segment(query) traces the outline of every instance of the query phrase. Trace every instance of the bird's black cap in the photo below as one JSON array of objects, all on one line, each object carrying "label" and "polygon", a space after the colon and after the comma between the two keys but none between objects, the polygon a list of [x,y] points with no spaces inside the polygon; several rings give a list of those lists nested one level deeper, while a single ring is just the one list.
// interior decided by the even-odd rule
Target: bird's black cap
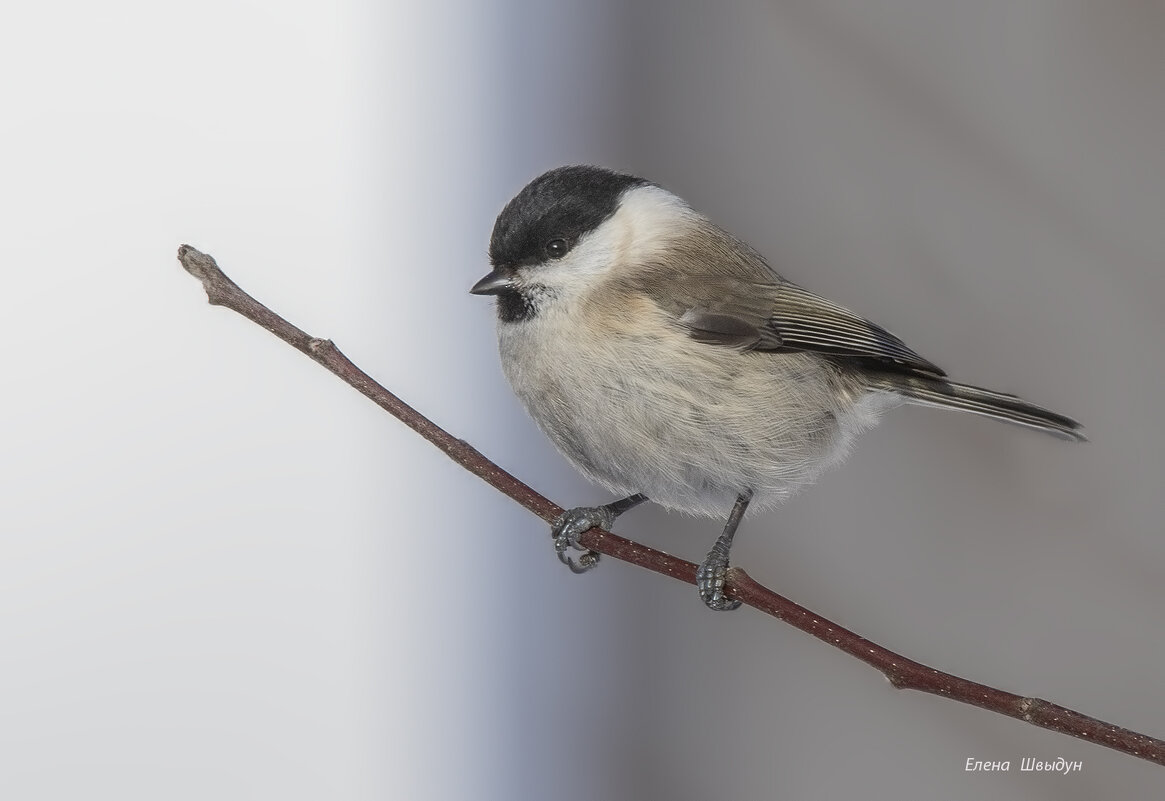
[{"label": "bird's black cap", "polygon": [[571,246],[584,234],[596,228],[616,212],[620,197],[630,188],[649,183],[640,177],[593,166],[565,166],[545,172],[525,186],[504,208],[497,218],[490,241],[489,256],[493,266],[518,267],[543,262],[546,257],[544,247],[550,240],[563,239]]}]

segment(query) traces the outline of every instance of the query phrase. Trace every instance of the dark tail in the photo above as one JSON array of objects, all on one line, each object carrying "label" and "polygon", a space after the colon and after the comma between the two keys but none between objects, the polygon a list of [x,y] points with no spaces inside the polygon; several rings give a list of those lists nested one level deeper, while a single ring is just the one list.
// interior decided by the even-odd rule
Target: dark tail
[{"label": "dark tail", "polygon": [[894,392],[913,404],[960,410],[1043,431],[1065,440],[1086,441],[1081,424],[1073,419],[1027,402],[1016,396],[929,377],[888,373],[875,377],[871,383],[873,388]]}]

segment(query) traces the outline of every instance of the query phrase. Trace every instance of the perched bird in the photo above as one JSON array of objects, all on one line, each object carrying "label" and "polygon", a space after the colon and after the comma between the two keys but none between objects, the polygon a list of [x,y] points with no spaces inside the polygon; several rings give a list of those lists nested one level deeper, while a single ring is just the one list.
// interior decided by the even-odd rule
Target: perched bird
[{"label": "perched bird", "polygon": [[781,277],[758,253],[660,186],[639,177],[592,166],[567,166],[548,171],[525,186],[499,214],[488,246],[492,270],[469,291],[497,298],[499,352],[505,374],[526,409],[559,450],[587,477],[625,498],[608,505],[570,509],[551,528],[559,558],[578,573],[594,565],[599,555],[588,550],[577,564],[565,554],[591,526],[609,528],[617,516],[648,499],[674,510],[706,516],[728,516],[725,528],[699,569],[697,587],[706,606],[722,611],[740,605],[723,592],[732,539],[746,509],[773,506],[845,458],[857,434],[875,424],[884,410],[905,403],[957,409],[1043,431],[1068,440],[1084,440],[1079,422],[1013,396],[955,382],[885,329]]}]

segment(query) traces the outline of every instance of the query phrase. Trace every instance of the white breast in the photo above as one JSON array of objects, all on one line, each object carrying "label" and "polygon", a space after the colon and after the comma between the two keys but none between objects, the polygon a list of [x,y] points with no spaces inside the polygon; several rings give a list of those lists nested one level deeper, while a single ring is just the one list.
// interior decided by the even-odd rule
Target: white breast
[{"label": "white breast", "polygon": [[[564,311],[546,312],[528,321],[500,325],[499,340],[505,374],[527,410],[558,448],[584,474],[620,496],[641,492],[664,506],[695,514],[723,516],[741,491],[752,488],[758,509],[780,501],[844,457],[854,436],[895,400],[889,396],[852,396],[840,391],[830,366],[811,354],[744,353],[697,343],[659,318],[654,324],[608,329],[601,342],[580,347],[578,321]],[[639,314],[654,313],[644,306]]]}]

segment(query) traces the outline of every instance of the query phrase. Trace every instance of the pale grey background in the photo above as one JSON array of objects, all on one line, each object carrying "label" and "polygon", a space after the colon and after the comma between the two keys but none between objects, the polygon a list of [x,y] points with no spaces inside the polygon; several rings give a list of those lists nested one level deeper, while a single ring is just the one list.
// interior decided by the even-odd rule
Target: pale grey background
[{"label": "pale grey background", "polygon": [[[637,171],[669,186],[767,254],[788,276],[881,322],[961,379],[1015,392],[1083,419],[1093,442],[1077,447],[978,419],[919,409],[899,410],[863,439],[849,463],[776,513],[747,521],[734,556],[756,577],[811,608],[907,655],[971,678],[1050,699],[1157,736],[1165,735],[1165,537],[1161,536],[1165,225],[1165,8],[1140,2],[688,2],[206,3],[183,10],[127,0],[5,12],[0,22],[1,319],[7,340],[0,490],[0,793],[4,798],[750,798],[1141,799],[1160,792],[1161,768],[970,708],[892,689],[876,672],[755,612],[711,615],[688,588],[616,563],[576,580],[555,563],[543,527],[285,345],[203,299],[173,258],[182,240],[212,252],[243,286],[311,332],[330,337],[382,382],[563,504],[605,501],[555,454],[512,399],[496,363],[490,304],[465,292],[485,270],[485,245],[495,212],[528,178],[557,163],[596,162]],[[720,525],[643,509],[623,518],[618,530],[695,560]],[[1017,772],[1022,757],[1084,761],[1069,778]],[[1008,775],[965,774],[966,758],[1012,761]]]}]

